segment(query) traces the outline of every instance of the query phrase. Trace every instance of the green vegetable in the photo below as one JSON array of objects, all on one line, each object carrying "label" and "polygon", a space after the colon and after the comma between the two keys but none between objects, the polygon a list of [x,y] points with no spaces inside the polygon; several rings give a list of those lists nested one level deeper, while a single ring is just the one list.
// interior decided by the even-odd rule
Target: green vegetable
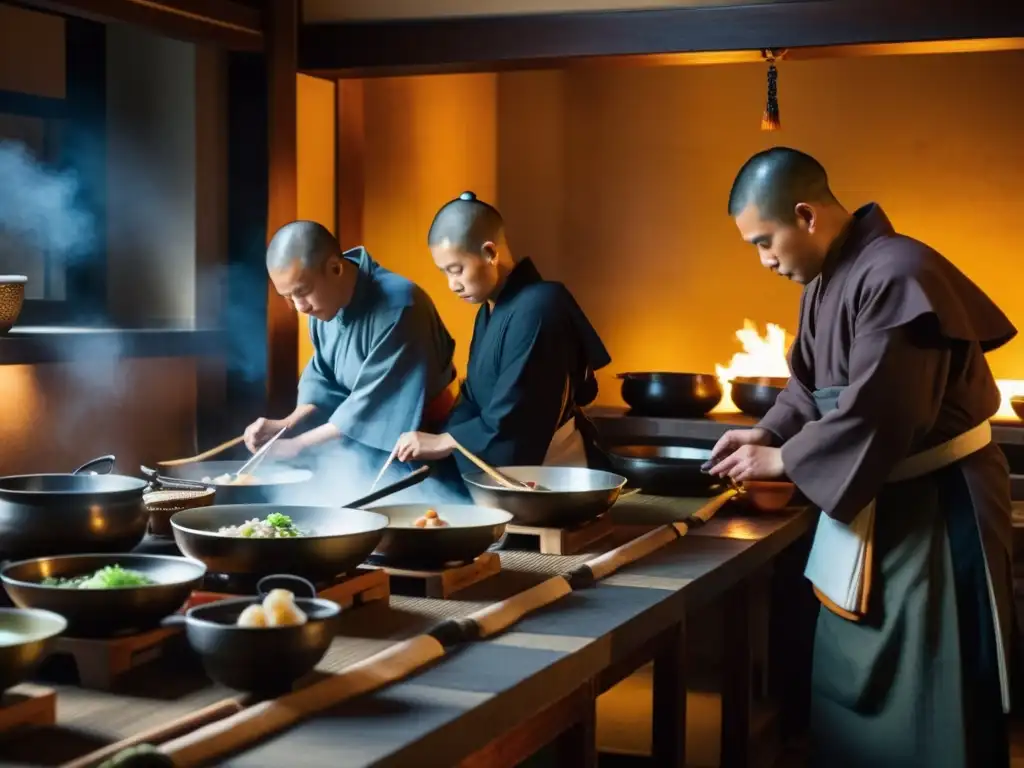
[{"label": "green vegetable", "polygon": [[[294,524],[290,517],[281,513],[272,513],[267,516],[265,523],[277,529],[281,537],[298,537],[302,535],[300,530]],[[247,534],[243,529],[243,535]]]},{"label": "green vegetable", "polygon": [[140,572],[125,569],[116,564],[102,568],[90,575],[68,578],[50,577],[43,579],[40,583],[45,586],[52,586],[73,589],[112,589],[152,585],[157,583]]}]

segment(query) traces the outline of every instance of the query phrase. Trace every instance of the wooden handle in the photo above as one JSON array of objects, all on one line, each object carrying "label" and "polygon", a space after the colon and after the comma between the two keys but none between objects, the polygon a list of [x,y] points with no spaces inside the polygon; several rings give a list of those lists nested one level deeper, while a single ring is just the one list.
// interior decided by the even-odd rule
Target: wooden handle
[{"label": "wooden handle", "polygon": [[242,443],[244,440],[244,436],[239,436],[235,438],[197,455],[192,457],[159,462],[158,465],[164,467],[173,467],[185,465],[206,460]]},{"label": "wooden handle", "polygon": [[568,581],[563,576],[556,576],[498,603],[482,608],[466,617],[475,622],[479,630],[480,637],[485,638],[498,633],[515,623],[527,614],[559,599],[572,591]]},{"label": "wooden handle", "polygon": [[456,440],[455,444],[457,449],[470,461],[503,487],[518,490],[534,490],[528,485],[514,481],[495,469],[462,446]]},{"label": "wooden handle", "polygon": [[736,488],[731,488],[717,496],[694,513],[693,516],[707,522],[727,503],[742,492]]},{"label": "wooden handle", "polygon": [[102,763],[125,749],[145,743],[158,744],[236,713],[242,710],[242,705],[239,700],[233,698],[220,701],[167,723],[136,734],[94,751],[65,764],[61,768],[91,768]]},{"label": "wooden handle", "polygon": [[642,558],[677,539],[680,535],[670,526],[661,526],[616,548],[587,561],[585,565],[589,567],[595,580],[603,579],[621,568]]},{"label": "wooden handle", "polygon": [[215,763],[218,759],[292,726],[299,721],[329,709],[345,701],[401,679],[444,655],[444,647],[431,636],[421,635],[394,645],[319,682],[276,699],[262,702],[231,716],[179,737],[163,745],[159,750],[170,757],[178,768],[186,768]]}]

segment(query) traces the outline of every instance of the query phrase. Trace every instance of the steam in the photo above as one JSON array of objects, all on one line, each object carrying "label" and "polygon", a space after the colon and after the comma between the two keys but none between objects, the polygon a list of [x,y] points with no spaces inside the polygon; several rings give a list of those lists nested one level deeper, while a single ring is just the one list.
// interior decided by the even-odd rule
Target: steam
[{"label": "steam", "polygon": [[81,183],[73,170],[54,170],[36,161],[22,143],[0,141],[0,235],[5,240],[12,240],[15,247],[31,249],[58,259],[66,265],[89,254],[94,247],[97,235],[95,218],[80,205]]}]

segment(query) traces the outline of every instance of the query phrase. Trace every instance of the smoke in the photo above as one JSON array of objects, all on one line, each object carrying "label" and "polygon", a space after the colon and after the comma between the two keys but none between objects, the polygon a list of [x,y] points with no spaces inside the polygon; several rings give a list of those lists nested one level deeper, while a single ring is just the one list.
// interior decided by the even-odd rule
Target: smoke
[{"label": "smoke", "polygon": [[95,219],[81,204],[82,187],[74,170],[54,170],[36,161],[23,144],[0,140],[0,235],[17,247],[35,250],[66,265],[90,254],[96,243],[97,228]]}]

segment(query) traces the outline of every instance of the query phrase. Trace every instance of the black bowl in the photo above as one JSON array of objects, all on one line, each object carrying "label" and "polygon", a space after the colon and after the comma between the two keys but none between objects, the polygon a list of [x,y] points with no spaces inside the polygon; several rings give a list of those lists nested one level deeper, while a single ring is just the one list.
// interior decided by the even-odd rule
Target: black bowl
[{"label": "black bowl", "polygon": [[339,629],[341,609],[336,603],[319,598],[295,598],[295,603],[308,617],[307,622],[298,626],[250,628],[236,626],[235,622],[246,607],[261,603],[261,597],[229,599],[191,608],[183,618],[189,644],[200,657],[204,668],[211,679],[236,690],[270,696],[290,691],[296,681],[312,671],[326,653]]},{"label": "black bowl", "polygon": [[[433,569],[472,561],[501,539],[505,532],[506,525],[512,520],[512,514],[500,509],[469,505],[444,505],[408,504],[376,506],[371,509],[387,516],[390,522],[373,555],[374,561],[405,569]],[[449,525],[441,528],[417,528],[412,524],[428,509],[433,509]]]},{"label": "black bowl", "polygon": [[712,444],[681,445],[651,442],[644,444],[616,445],[608,448],[607,455],[613,471],[626,477],[631,486],[640,488],[644,493],[666,496],[686,496],[705,497],[724,489],[722,481],[701,471],[701,467],[710,459]]},{"label": "black bowl", "polygon": [[743,413],[758,418],[763,418],[774,404],[777,398],[788,382],[788,378],[780,377],[737,377],[731,381],[731,397],[734,403]]},{"label": "black bowl", "polygon": [[48,654],[56,637],[66,629],[67,621],[59,615],[49,611],[12,608],[0,608],[0,693],[30,677],[36,668]]},{"label": "black bowl", "polygon": [[632,372],[617,375],[622,381],[621,395],[623,399],[630,407],[633,414],[640,416],[671,418],[699,418],[704,416],[719,403],[723,395],[723,390],[716,376],[711,374],[659,372],[645,373]]},{"label": "black bowl", "polygon": [[[107,637],[136,633],[157,627],[165,617],[179,610],[203,579],[207,569],[202,563],[179,557],[133,554],[83,554],[28,560],[12,563],[0,570],[0,580],[11,599],[18,607],[43,609],[63,616],[68,624],[66,634],[77,637]],[[116,564],[128,570],[141,572],[157,583],[152,585],[111,589],[75,589],[44,585],[39,582],[48,577],[68,578],[91,574],[103,567]]]}]

